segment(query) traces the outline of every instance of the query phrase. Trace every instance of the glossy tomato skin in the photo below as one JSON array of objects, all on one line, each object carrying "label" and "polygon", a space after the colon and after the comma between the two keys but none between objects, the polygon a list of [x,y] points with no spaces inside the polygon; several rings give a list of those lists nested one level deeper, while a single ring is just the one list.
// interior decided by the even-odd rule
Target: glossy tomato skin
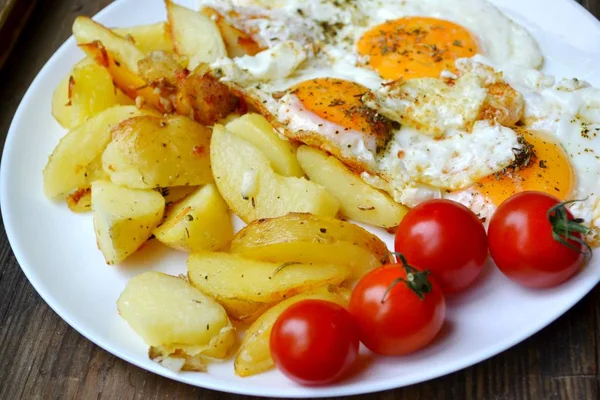
[{"label": "glossy tomato skin", "polygon": [[[534,288],[545,288],[555,286],[567,280],[579,270],[585,259],[584,254],[568,247],[554,240],[552,236],[552,228],[547,216],[547,211],[559,203],[558,199],[545,193],[529,191],[516,194],[505,201],[500,205],[492,217],[488,230],[488,237],[491,256],[500,270],[512,280],[523,286]],[[584,250],[581,244],[571,241],[569,242],[578,248]],[[568,219],[573,219],[572,214],[567,211]],[[581,239],[581,233],[576,234]]]},{"label": "glossy tomato skin", "polygon": [[347,310],[339,305],[327,301],[310,299],[302,301],[292,305],[282,313],[273,326],[270,338],[270,348],[275,365],[289,378],[298,383],[311,386],[329,384],[341,378],[353,364],[357,356],[359,347],[359,339],[356,326]]},{"label": "glossy tomato skin", "polygon": [[361,342],[374,353],[394,356],[407,354],[418,350],[429,344],[439,332],[444,322],[446,310],[446,305],[443,293],[435,281],[428,277],[432,287],[431,292],[425,294],[423,300],[403,282],[397,283],[384,298],[384,294],[390,285],[399,277],[406,278],[406,273],[403,267],[397,264],[375,268],[361,279],[353,291],[349,305],[349,311],[358,325]]},{"label": "glossy tomato skin", "polygon": [[484,226],[479,219],[471,210],[456,202],[439,199],[425,202],[411,209],[405,216],[398,227],[395,238],[395,251],[403,254],[410,264],[418,266],[424,270],[429,270],[442,289],[444,293],[448,294],[462,291],[472,284],[481,273],[488,255],[487,237]]}]

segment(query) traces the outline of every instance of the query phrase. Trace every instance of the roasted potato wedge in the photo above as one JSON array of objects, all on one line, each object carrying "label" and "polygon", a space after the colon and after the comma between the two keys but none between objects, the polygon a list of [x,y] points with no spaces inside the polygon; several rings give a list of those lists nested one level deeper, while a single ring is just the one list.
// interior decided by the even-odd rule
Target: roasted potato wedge
[{"label": "roasted potato wedge", "polygon": [[149,53],[155,51],[159,51],[174,52],[173,44],[167,31],[166,23],[162,22],[152,24],[142,25],[125,28],[118,28],[112,29],[113,32],[130,41],[144,53]]},{"label": "roasted potato wedge", "polygon": [[219,58],[227,56],[227,51],[218,27],[212,19],[202,14],[176,4],[169,0],[165,0],[169,24],[168,29],[176,52],[181,55],[187,56],[189,61],[188,66],[188,70],[193,70],[202,63],[211,63]]},{"label": "roasted potato wedge", "polygon": [[112,265],[119,263],[132,254],[151,236],[152,232],[162,220],[165,206],[164,198],[159,192],[152,190],[145,190],[131,189],[118,186],[106,181],[94,181],[91,188],[92,192],[91,202],[94,224],[98,246],[104,255],[107,264]]},{"label": "roasted potato wedge", "polygon": [[154,89],[148,86],[147,82],[139,76],[138,63],[146,57],[145,53],[129,40],[115,33],[109,29],[87,17],[76,17],[73,27],[73,33],[80,48],[98,64],[106,68],[112,77],[115,85],[140,106],[147,104],[161,112],[170,112],[172,107],[167,99],[162,99],[160,93],[155,93]]},{"label": "roasted potato wedge", "polygon": [[297,152],[298,161],[310,179],[312,181],[322,185],[340,202],[340,213],[350,219],[379,227],[390,228],[397,226],[408,211],[407,207],[396,202],[386,194],[365,183],[360,177],[353,173],[340,161],[336,158],[328,155],[322,151],[308,146],[301,146]]},{"label": "roasted potato wedge", "polygon": [[91,64],[73,69],[70,78],[70,86],[71,122],[71,126],[77,126],[104,110],[111,107],[119,104],[119,98],[117,90],[114,85],[110,74],[106,69],[96,64]]},{"label": "roasted potato wedge", "polygon": [[210,7],[204,7],[200,12],[215,21],[218,27],[226,48],[229,57],[232,58],[247,55],[253,56],[264,50],[250,35],[238,29],[227,21],[227,19],[216,10]]},{"label": "roasted potato wedge", "polygon": [[76,65],[73,69],[60,83],[53,94],[52,107],[52,113],[56,120],[65,128],[74,128],[105,109],[115,105],[130,105],[134,102],[120,90],[114,86],[111,76],[106,69],[95,64],[93,59],[87,57]]},{"label": "roasted potato wedge", "polygon": [[350,267],[352,274],[352,278],[360,278],[368,271],[388,261],[389,253],[385,243],[376,236],[354,224],[333,218],[317,216],[309,214],[289,214],[278,218],[257,220],[251,223],[238,232],[231,243],[231,252],[241,256],[259,260],[274,262],[295,262],[344,265]]},{"label": "roasted potato wedge", "polygon": [[246,331],[240,347],[237,352],[234,363],[235,372],[238,376],[245,377],[257,374],[273,368],[274,364],[271,354],[270,347],[270,336],[272,328],[279,316],[291,305],[304,300],[315,299],[327,301],[335,303],[345,307],[347,306],[351,292],[347,289],[331,286],[317,288],[303,293],[298,294],[279,303],[269,309],[256,320]]},{"label": "roasted potato wedge", "polygon": [[52,114],[59,123],[66,129],[74,127],[71,122],[72,118],[71,96],[71,92],[73,81],[71,77],[72,71],[76,68],[88,65],[95,64],[94,58],[86,57],[74,65],[71,71],[64,77],[56,88],[53,94],[52,105]]},{"label": "roasted potato wedge", "polygon": [[273,263],[253,260],[226,253],[192,253],[188,259],[188,280],[197,288],[206,294],[212,297],[224,306],[231,318],[246,321],[252,321],[272,305],[295,294],[323,285],[340,285],[349,275],[349,268],[339,265],[304,264],[294,263]]},{"label": "roasted potato wedge", "polygon": [[235,332],[223,307],[196,289],[184,279],[153,271],[138,275],[130,280],[117,302],[119,313],[150,347],[149,355],[151,359],[173,370],[181,370],[204,371],[208,358],[226,358],[230,355],[235,343]]},{"label": "roasted potato wedge", "polygon": [[181,251],[185,251],[220,250],[228,247],[233,237],[233,227],[226,204],[213,184],[208,184],[198,189],[182,201],[174,205],[167,213],[165,221],[153,232],[157,239],[168,246]]},{"label": "roasted potato wedge", "polygon": [[78,44],[83,44],[92,43],[98,41],[117,59],[120,64],[124,64],[131,72],[136,73],[138,62],[145,57],[144,52],[138,48],[135,44],[119,35],[88,17],[80,16],[75,19],[72,30]]},{"label": "roasted potato wedge", "polygon": [[272,126],[262,115],[254,113],[248,113],[230,122],[226,126],[227,130],[246,140],[255,146],[264,154],[269,158],[272,167],[275,173],[284,176],[304,177],[304,173],[296,157],[296,149],[290,142],[281,138],[277,133]]},{"label": "roasted potato wedge", "polygon": [[137,116],[143,115],[147,112],[138,109],[134,106],[116,106],[103,111],[69,132],[61,139],[51,155],[43,172],[44,190],[47,197],[52,199],[65,198],[74,191],[79,189],[88,188],[93,180],[100,179],[106,176],[101,168],[100,158],[111,138],[111,129],[126,119]]},{"label": "roasted potato wedge", "polygon": [[176,186],[194,186],[213,182],[209,153],[210,129],[182,116],[163,118],[148,116],[129,118],[114,128],[112,132],[112,140],[106,148],[102,157],[103,170],[109,175],[112,182],[126,187],[143,189]]},{"label": "roasted potato wedge", "polygon": [[222,125],[215,125],[210,148],[211,163],[217,187],[231,209],[243,220],[248,223],[259,218],[276,217],[292,212],[308,212],[319,215],[332,216],[337,214],[339,202],[322,187],[303,178],[289,177],[284,177],[274,172],[268,158],[259,150],[249,142],[229,132]]}]

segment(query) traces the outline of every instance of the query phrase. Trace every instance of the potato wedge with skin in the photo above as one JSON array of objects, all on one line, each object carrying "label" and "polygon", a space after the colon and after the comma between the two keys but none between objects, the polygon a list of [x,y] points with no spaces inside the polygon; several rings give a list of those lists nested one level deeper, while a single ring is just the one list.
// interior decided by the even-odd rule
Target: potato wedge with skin
[{"label": "potato wedge with skin", "polygon": [[264,50],[250,35],[238,29],[227,21],[225,17],[216,10],[210,7],[203,7],[201,13],[214,20],[218,27],[225,45],[229,58],[241,57],[245,55],[253,56]]},{"label": "potato wedge with skin", "polygon": [[235,357],[234,366],[235,372],[238,376],[245,377],[257,374],[268,370],[274,367],[274,362],[271,356],[270,345],[270,336],[273,326],[280,315],[290,306],[301,301],[312,299],[328,301],[347,307],[351,292],[347,289],[331,286],[327,287],[321,287],[302,293],[298,294],[279,303],[269,309],[258,318],[246,331],[243,339]]},{"label": "potato wedge with skin", "polygon": [[173,44],[167,32],[167,28],[166,23],[162,22],[152,24],[142,25],[124,28],[116,28],[112,29],[113,32],[126,39],[131,41],[135,45],[144,53],[149,53],[155,51],[159,51],[174,52]]},{"label": "potato wedge with skin", "polygon": [[102,157],[103,169],[114,183],[125,187],[143,189],[176,186],[194,186],[213,182],[210,161],[209,151],[211,130],[183,116],[174,116],[167,118],[147,116],[127,119],[112,130],[112,140],[106,148]]},{"label": "potato wedge with skin", "polygon": [[385,243],[376,236],[362,228],[349,222],[339,220],[334,218],[317,216],[309,214],[289,214],[278,218],[257,220],[249,224],[237,233],[232,241],[230,251],[241,256],[271,262],[294,262],[346,265],[352,270],[351,278],[360,278],[368,271],[379,266],[388,261],[389,253]]},{"label": "potato wedge with skin", "polygon": [[191,284],[224,306],[231,318],[247,321],[252,321],[272,305],[288,297],[319,286],[330,285],[338,285],[347,279],[350,270],[345,266],[333,265],[286,263],[272,263],[247,259],[236,255],[224,253],[207,253],[192,253],[188,259],[188,278]]},{"label": "potato wedge with skin", "polygon": [[249,142],[229,132],[222,125],[214,125],[210,149],[211,161],[213,172],[218,189],[229,206],[241,219],[248,223],[256,219],[281,216],[291,212],[307,212],[319,215],[332,216],[337,214],[339,202],[322,187],[303,178],[285,177],[275,173],[268,158],[258,149]]},{"label": "potato wedge with skin", "polygon": [[165,220],[153,233],[159,241],[177,250],[189,252],[207,250],[213,251],[223,249],[228,247],[233,237],[233,227],[226,204],[213,184],[208,184],[198,189],[182,201],[172,207],[167,213]]},{"label": "potato wedge with skin", "polygon": [[275,172],[283,176],[288,176],[303,177],[304,173],[296,157],[296,149],[290,142],[281,138],[276,132],[270,123],[262,115],[254,113],[249,113],[228,123],[225,128],[229,131],[248,141],[254,145],[268,157]]},{"label": "potato wedge with skin", "polygon": [[227,56],[226,48],[220,33],[219,29],[213,20],[206,16],[194,11],[176,4],[169,0],[165,0],[169,24],[168,29],[176,52],[181,55],[187,56],[189,60],[188,69],[193,70],[201,63],[210,63],[215,61],[219,58]]},{"label": "potato wedge with skin", "polygon": [[52,199],[59,198],[65,198],[71,193],[76,190],[89,187],[91,182],[96,179],[101,179],[104,175],[98,161],[111,139],[111,129],[123,121],[129,118],[146,114],[148,113],[140,110],[133,106],[116,106],[103,111],[69,132],[61,139],[51,155],[43,172],[44,190],[47,197]]},{"label": "potato wedge with skin", "polygon": [[165,206],[165,201],[161,194],[153,190],[145,190],[131,189],[118,186],[106,181],[96,181],[92,183],[92,197],[91,204],[98,247],[104,255],[107,264],[112,265],[119,263],[132,254],[151,236],[153,231],[162,220]]},{"label": "potato wedge with skin", "polygon": [[151,359],[171,369],[200,371],[204,370],[208,361],[207,357],[216,358],[226,358],[230,355],[235,343],[235,332],[223,307],[196,289],[184,279],[153,271],[138,275],[130,280],[117,302],[119,313],[150,347],[149,355]]},{"label": "potato wedge with skin", "polygon": [[385,228],[391,228],[397,226],[408,211],[407,207],[396,202],[386,194],[365,183],[361,178],[350,171],[344,164],[334,157],[328,155],[322,151],[308,146],[301,146],[297,152],[298,160],[311,181],[321,184],[340,202],[340,213],[350,219]]}]

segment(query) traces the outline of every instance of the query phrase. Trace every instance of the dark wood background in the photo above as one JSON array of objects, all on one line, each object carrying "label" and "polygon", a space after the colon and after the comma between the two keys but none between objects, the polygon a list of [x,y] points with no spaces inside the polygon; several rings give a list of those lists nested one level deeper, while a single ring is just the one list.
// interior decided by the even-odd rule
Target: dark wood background
[{"label": "dark wood background", "polygon": [[[247,398],[196,388],[160,377],[122,361],[93,344],[72,329],[49,308],[30,285],[21,271],[8,243],[2,224],[0,231],[0,399],[206,399],[221,398],[230,400]],[[600,349],[598,345],[600,324],[600,287],[597,288],[564,316],[538,334],[504,353],[472,367],[439,379],[397,390],[362,396],[366,399],[408,399],[412,400],[451,399],[558,399],[600,399]],[[0,130],[2,134],[2,146],[13,115],[25,91],[42,66],[69,35],[73,18],[80,14],[93,15],[108,4],[111,0],[39,0],[11,54],[0,72]],[[600,0],[578,0],[591,11],[600,18]]]}]

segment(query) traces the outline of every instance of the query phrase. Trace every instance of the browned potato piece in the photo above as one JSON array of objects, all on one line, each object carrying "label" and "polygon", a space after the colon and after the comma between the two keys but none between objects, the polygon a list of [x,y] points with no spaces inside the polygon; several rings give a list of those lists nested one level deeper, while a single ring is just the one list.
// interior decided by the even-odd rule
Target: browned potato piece
[{"label": "browned potato piece", "polygon": [[81,213],[91,211],[91,188],[84,188],[78,190],[74,193],[68,196],[66,200],[68,206],[70,210],[76,213]]},{"label": "browned potato piece", "polygon": [[334,264],[345,265],[351,268],[353,278],[360,278],[368,271],[388,261],[389,252],[385,244],[376,236],[354,224],[333,218],[306,214],[289,214],[283,217],[268,219],[263,219],[252,222],[237,233],[231,245],[231,252],[245,257],[272,262],[292,262]]},{"label": "browned potato piece", "polygon": [[272,263],[247,259],[236,255],[224,253],[192,253],[188,259],[188,280],[198,289],[217,300],[227,311],[231,318],[238,320],[252,321],[274,304],[290,296],[324,285],[338,285],[345,281],[349,274],[349,270],[346,266],[336,265],[289,263]]},{"label": "browned potato piece", "polygon": [[219,120],[225,117],[238,108],[240,104],[240,100],[231,93],[228,88],[209,72],[205,66],[200,66],[188,76],[180,83],[175,101],[175,107],[178,114],[185,115],[204,125],[212,125]]},{"label": "browned potato piece", "polygon": [[264,50],[253,38],[246,33],[238,29],[234,26],[222,15],[216,10],[210,7],[204,7],[201,12],[215,21],[218,27],[224,42],[228,54],[230,58],[239,57],[246,55],[253,56]]},{"label": "browned potato piece", "polygon": [[143,51],[136,47],[133,43],[113,32],[109,29],[87,17],[80,16],[75,19],[73,26],[73,32],[78,44],[83,44],[92,43],[98,41],[121,63],[129,69],[132,73],[137,73],[137,63],[146,56]]},{"label": "browned potato piece", "polygon": [[204,15],[166,0],[165,1],[169,23],[168,28],[170,35],[177,53],[188,57],[189,61],[188,68],[192,70],[202,63],[209,63],[215,61],[219,58],[227,55],[226,49],[222,38],[218,28],[213,20]]},{"label": "browned potato piece", "polygon": [[231,93],[228,88],[212,75],[204,64],[191,73],[181,65],[179,61],[171,54],[160,52],[153,52],[138,63],[139,73],[156,92],[160,94],[161,104],[168,112],[174,111],[181,115],[187,116],[204,125],[211,125],[225,117],[238,108],[241,101]]},{"label": "browned potato piece", "polygon": [[133,118],[123,122],[113,129],[111,142],[107,147],[102,158],[103,169],[114,183],[131,188],[152,188],[176,186],[193,186],[213,182],[209,151],[210,133],[209,129],[185,117],[177,116],[162,118],[145,116]]},{"label": "browned potato piece", "polygon": [[148,86],[147,82],[138,75],[138,63],[146,57],[145,53],[128,40],[113,32],[109,29],[87,17],[77,17],[73,26],[73,33],[80,48],[99,65],[106,67],[113,79],[114,84],[132,99],[140,98],[139,103],[147,104],[161,112],[171,111],[165,99],[161,100],[160,94],[154,92],[153,88]]},{"label": "browned potato piece", "polygon": [[304,300],[315,299],[332,302],[340,305],[346,307],[350,297],[350,290],[331,286],[326,287],[321,287],[302,293],[298,294],[279,303],[268,310],[257,319],[247,330],[235,358],[234,365],[235,371],[238,376],[245,377],[257,374],[273,368],[274,364],[271,354],[269,342],[272,328],[279,316],[291,305]]}]

